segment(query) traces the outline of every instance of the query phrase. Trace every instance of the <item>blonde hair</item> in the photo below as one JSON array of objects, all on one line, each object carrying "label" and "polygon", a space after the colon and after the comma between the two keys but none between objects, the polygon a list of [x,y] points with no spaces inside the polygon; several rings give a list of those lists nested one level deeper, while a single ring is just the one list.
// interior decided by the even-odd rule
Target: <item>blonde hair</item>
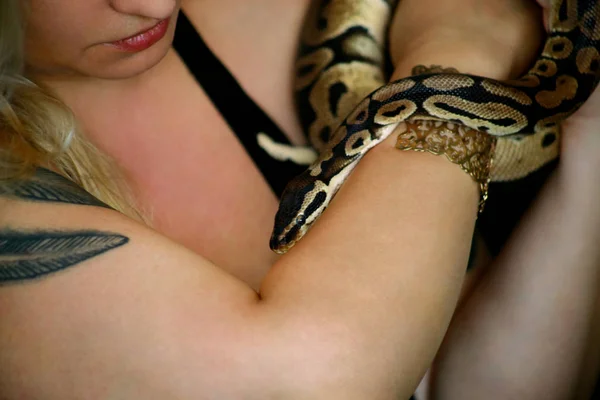
[{"label": "blonde hair", "polygon": [[145,220],[133,205],[132,198],[114,162],[80,134],[74,117],[70,109],[48,90],[24,77],[24,54],[23,42],[24,30],[20,0],[0,0],[0,181],[22,177],[33,173],[37,167],[48,167],[66,177],[109,206],[137,220]]}]

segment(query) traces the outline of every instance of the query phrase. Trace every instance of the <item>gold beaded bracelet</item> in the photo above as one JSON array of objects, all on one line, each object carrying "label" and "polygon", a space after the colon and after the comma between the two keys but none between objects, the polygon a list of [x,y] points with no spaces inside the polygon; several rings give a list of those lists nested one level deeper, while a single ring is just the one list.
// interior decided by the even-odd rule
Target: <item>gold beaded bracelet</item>
[{"label": "gold beaded bracelet", "polygon": [[398,135],[395,147],[404,151],[411,151],[428,152],[435,155],[445,155],[448,160],[460,166],[462,170],[469,174],[479,185],[480,191],[479,214],[483,211],[485,203],[488,197],[488,191],[490,179],[490,173],[496,141],[495,137],[456,123],[434,119],[413,119],[405,122],[406,129]]}]

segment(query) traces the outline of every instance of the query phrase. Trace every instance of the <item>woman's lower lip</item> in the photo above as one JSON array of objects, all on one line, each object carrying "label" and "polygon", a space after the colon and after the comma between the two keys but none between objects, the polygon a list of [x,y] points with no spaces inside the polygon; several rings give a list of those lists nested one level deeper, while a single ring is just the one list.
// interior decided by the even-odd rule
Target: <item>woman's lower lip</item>
[{"label": "woman's lower lip", "polygon": [[164,19],[156,25],[148,30],[132,37],[109,43],[109,45],[122,51],[131,52],[140,52],[150,47],[162,39],[165,35],[169,26],[169,19]]}]

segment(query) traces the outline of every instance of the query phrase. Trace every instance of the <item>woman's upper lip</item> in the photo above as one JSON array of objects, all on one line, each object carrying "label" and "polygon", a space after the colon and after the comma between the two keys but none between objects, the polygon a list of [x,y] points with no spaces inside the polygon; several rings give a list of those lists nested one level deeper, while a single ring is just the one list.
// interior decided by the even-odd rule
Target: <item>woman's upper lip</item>
[{"label": "woman's upper lip", "polygon": [[158,25],[164,21],[164,19],[159,21],[158,21],[151,26],[142,30],[141,30],[136,33],[132,35],[115,40],[108,42],[109,43],[113,43],[122,42],[133,38],[140,35],[148,32],[155,28]]}]

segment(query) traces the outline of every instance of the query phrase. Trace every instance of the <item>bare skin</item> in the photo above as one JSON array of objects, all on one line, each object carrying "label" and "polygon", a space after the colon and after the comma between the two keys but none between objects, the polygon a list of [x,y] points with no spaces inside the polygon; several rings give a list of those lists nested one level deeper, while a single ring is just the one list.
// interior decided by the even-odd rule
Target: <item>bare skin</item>
[{"label": "bare skin", "polygon": [[[156,229],[168,237],[203,255],[231,273],[257,288],[277,256],[268,249],[268,240],[278,202],[249,156],[174,51],[165,49],[165,58],[146,73],[127,80],[73,79],[55,75],[40,78],[53,87],[74,110],[88,135],[103,149],[118,160],[136,189],[139,202],[151,215]],[[293,6],[274,1],[254,3],[201,1],[183,1],[184,10],[210,46],[258,104],[262,106],[295,144],[302,144],[304,139],[294,113],[291,83],[295,48],[307,1],[295,2]],[[269,20],[269,30],[262,29],[265,20]],[[160,169],[156,162],[157,153],[161,158]],[[247,31],[260,33],[248,36]]]},{"label": "bare skin", "polygon": [[[418,154],[400,156],[388,141],[368,154],[322,221],[296,249],[273,264],[274,256],[256,245],[263,230],[267,239],[271,223],[265,216],[276,208],[276,201],[242,152],[235,157],[233,137],[197,88],[167,48],[161,62],[139,76],[116,83],[43,78],[41,65],[36,69],[38,77],[54,87],[78,113],[91,137],[121,162],[139,193],[140,203],[147,204],[156,216],[158,234],[103,208],[58,204],[42,204],[3,197],[1,220],[4,228],[69,230],[88,229],[116,233],[130,240],[117,249],[45,280],[3,287],[0,296],[1,321],[0,332],[0,387],[8,398],[248,398],[393,398],[411,394],[432,360],[448,325],[460,291],[476,211],[477,187],[464,173],[441,158]],[[142,0],[112,0],[109,7],[127,15],[146,14],[146,20],[128,19],[128,23],[145,22],[158,8],[145,9]],[[128,104],[135,104],[143,117],[165,114],[151,125],[130,116]],[[166,109],[171,99],[195,100],[193,108]],[[225,156],[239,158],[231,169],[214,169]],[[184,157],[178,149],[201,149],[213,150]],[[504,78],[497,70],[492,75],[470,63],[471,72]],[[243,259],[232,256],[232,236]],[[131,65],[121,64],[113,73],[123,74]],[[207,197],[207,193],[225,189],[224,196]],[[165,132],[183,135],[165,142]],[[124,95],[128,103],[117,103],[117,95]],[[224,217],[215,227],[214,214]],[[442,64],[457,64],[449,56]],[[183,125],[164,125],[168,119]],[[157,166],[156,154],[165,155]],[[168,143],[179,143],[179,147],[169,149]],[[195,142],[202,126],[202,141]],[[289,32],[290,43],[298,32]],[[170,241],[162,235],[182,240]],[[176,223],[183,220],[195,226]]]},{"label": "bare skin", "polygon": [[[276,257],[267,246],[277,201],[243,148],[173,51],[168,51],[165,58],[149,72],[127,81],[71,80],[53,76],[45,79],[75,111],[86,132],[99,146],[117,159],[137,190],[139,203],[150,212],[156,229],[168,237],[201,254],[257,288]],[[229,68],[248,92],[286,132],[294,144],[300,144],[304,141],[293,110],[292,87],[293,60],[301,22],[309,2],[294,2],[293,6],[267,0],[256,3],[184,0],[182,6],[209,45]],[[426,61],[424,54],[442,54],[452,60],[461,58],[458,51],[442,53],[431,40],[431,50],[421,46],[419,51],[412,48],[400,74],[407,75],[414,64]],[[468,63],[492,76],[508,75],[512,67],[503,62],[489,63],[490,57],[477,57],[477,61]],[[519,28],[523,25],[520,17],[512,22],[514,28],[518,28],[521,36],[529,36],[532,30]],[[411,31],[407,37],[404,32],[392,32],[392,38],[419,37],[420,33]],[[519,59],[535,52],[526,48],[518,51]],[[417,11],[401,9],[397,12],[400,17]],[[156,154],[161,154],[161,168],[156,168]],[[399,48],[412,41],[401,41],[391,48]],[[496,44],[496,37],[482,38],[482,44],[489,40]],[[269,30],[264,30],[264,21],[277,21],[269,24]],[[473,13],[472,19],[481,18],[481,13]],[[201,159],[203,168],[195,167]],[[234,242],[237,252],[230,251]],[[259,32],[260,37],[246,32]]]}]

